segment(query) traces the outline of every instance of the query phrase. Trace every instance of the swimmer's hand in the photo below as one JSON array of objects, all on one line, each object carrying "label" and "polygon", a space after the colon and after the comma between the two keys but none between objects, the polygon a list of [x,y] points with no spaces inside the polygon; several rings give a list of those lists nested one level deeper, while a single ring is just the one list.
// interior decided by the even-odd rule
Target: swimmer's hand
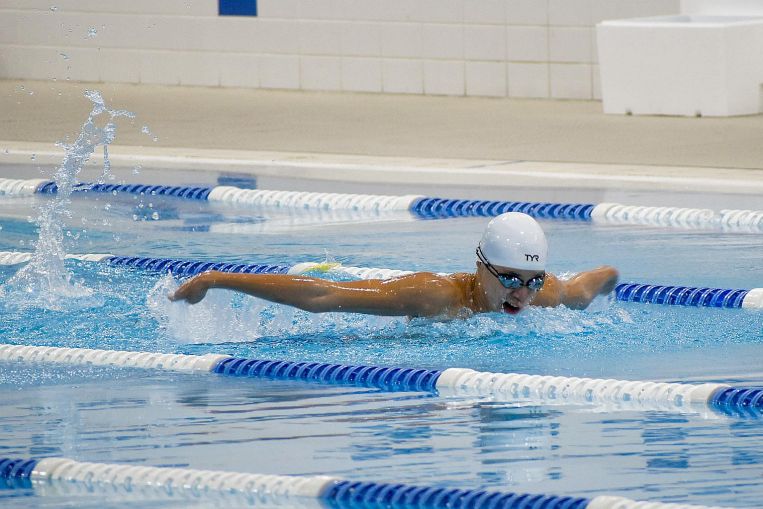
[{"label": "swimmer's hand", "polygon": [[207,281],[206,274],[201,274],[185,282],[172,294],[168,295],[169,301],[185,301],[191,304],[195,304],[201,301],[205,296],[211,284]]}]

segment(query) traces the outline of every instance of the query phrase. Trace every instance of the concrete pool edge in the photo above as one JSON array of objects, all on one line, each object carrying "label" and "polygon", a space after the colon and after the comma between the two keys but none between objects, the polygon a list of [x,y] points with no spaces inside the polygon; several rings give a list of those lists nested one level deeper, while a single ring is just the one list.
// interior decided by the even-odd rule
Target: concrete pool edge
[{"label": "concrete pool edge", "polygon": [[[568,163],[533,161],[506,161],[482,159],[443,159],[336,154],[160,147],[111,145],[110,160],[114,168],[131,168],[139,165],[167,170],[235,172],[260,176],[374,184],[416,184],[461,185],[508,188],[526,186],[551,186],[578,189],[612,189],[623,190],[700,192],[756,195],[763,194],[763,170],[721,168],[583,163]],[[8,141],[0,140],[0,164],[55,165],[62,161],[63,150],[50,143]],[[99,161],[101,156],[97,153],[92,160]]]}]

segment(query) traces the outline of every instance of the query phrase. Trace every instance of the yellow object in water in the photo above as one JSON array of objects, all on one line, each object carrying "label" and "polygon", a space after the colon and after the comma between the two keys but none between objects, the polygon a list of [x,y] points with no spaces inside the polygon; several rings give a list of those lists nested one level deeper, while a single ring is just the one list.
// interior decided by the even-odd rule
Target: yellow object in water
[{"label": "yellow object in water", "polygon": [[325,261],[327,262],[317,263],[310,268],[311,271],[328,272],[337,268],[341,267],[341,262],[331,262]]}]

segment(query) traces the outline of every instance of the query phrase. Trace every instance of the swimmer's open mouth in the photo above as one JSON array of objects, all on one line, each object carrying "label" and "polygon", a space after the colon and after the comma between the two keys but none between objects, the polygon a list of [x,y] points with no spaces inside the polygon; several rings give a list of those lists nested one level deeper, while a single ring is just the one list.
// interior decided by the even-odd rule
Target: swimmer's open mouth
[{"label": "swimmer's open mouth", "polygon": [[511,305],[507,302],[503,302],[502,309],[504,313],[512,314],[516,314],[520,312],[522,308]]}]

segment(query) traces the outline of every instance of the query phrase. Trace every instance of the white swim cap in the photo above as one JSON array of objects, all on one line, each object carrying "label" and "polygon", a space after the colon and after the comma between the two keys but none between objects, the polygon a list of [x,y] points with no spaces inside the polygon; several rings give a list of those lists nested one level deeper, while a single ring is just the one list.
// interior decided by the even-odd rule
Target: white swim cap
[{"label": "white swim cap", "polygon": [[515,212],[508,212],[500,215],[491,220],[484,232],[479,246],[485,258],[490,264],[523,270],[545,270],[548,249],[545,234],[537,221],[527,214]]}]

